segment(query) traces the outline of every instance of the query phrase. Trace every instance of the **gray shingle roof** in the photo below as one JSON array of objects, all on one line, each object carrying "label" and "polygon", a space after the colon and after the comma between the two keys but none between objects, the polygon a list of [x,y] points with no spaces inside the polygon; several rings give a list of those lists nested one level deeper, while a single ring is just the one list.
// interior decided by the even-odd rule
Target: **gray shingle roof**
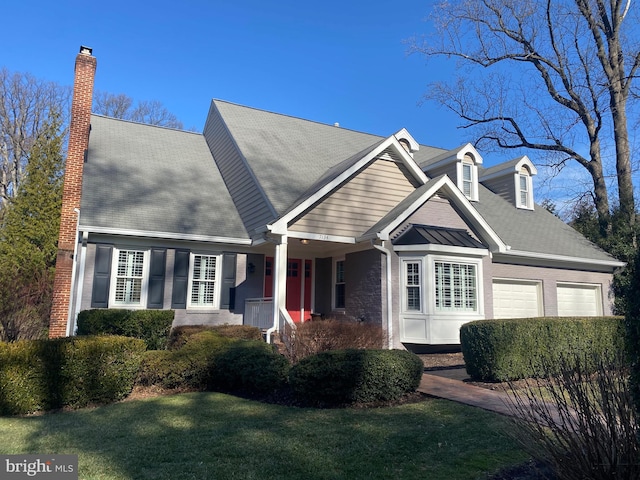
[{"label": "gray shingle roof", "polygon": [[[338,164],[371,147],[385,138],[383,137],[316,122],[256,109],[218,100],[213,102],[243,155],[262,187],[267,197],[280,216],[284,213],[313,185],[329,175],[329,171]],[[442,151],[433,147],[421,146],[414,158],[419,162]]]},{"label": "gray shingle roof", "polygon": [[473,202],[474,207],[493,229],[502,240],[514,250],[545,254],[566,256],[605,261],[611,261],[615,259],[597,247],[576,231],[541,206],[536,205],[534,210],[518,209],[511,204],[482,185],[479,185],[479,202]]},{"label": "gray shingle roof", "polygon": [[249,238],[202,135],[194,133],[135,123],[94,115],[91,119],[91,130],[87,161],[84,172],[81,212],[81,224],[85,226],[234,238]]}]

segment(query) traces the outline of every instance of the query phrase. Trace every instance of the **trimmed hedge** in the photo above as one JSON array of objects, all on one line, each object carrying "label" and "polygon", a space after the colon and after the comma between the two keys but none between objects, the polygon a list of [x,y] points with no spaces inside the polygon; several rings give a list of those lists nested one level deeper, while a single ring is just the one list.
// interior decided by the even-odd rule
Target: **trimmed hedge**
[{"label": "trimmed hedge", "polygon": [[106,404],[125,398],[132,390],[145,347],[144,342],[133,338],[110,336],[94,337],[74,337],[50,340],[25,341],[8,344],[0,344],[0,415],[23,414],[66,407],[78,408],[93,404]]},{"label": "trimmed hedge", "polygon": [[274,346],[267,344],[261,340],[241,340],[231,345],[229,349],[222,353],[216,358],[215,367],[212,372],[212,378],[211,389],[252,394],[263,394],[279,389],[286,383],[290,365],[287,359],[276,351]]},{"label": "trimmed hedge", "polygon": [[134,310],[112,309],[93,309],[80,312],[78,316],[78,335],[117,335],[138,338],[144,340],[149,350],[160,350],[166,348],[167,342],[174,316],[174,310]]},{"label": "trimmed hedge", "polygon": [[259,328],[246,325],[225,325],[216,326],[208,325],[192,325],[178,326],[171,329],[167,345],[167,349],[177,349],[182,347],[188,340],[190,336],[205,331],[211,331],[222,337],[237,339],[254,340],[263,340],[262,334]]},{"label": "trimmed hedge", "polygon": [[460,333],[461,345],[467,372],[473,380],[495,382],[542,376],[549,373],[560,371],[561,365],[572,366],[572,362],[580,361],[586,369],[595,369],[597,361],[613,360],[615,353],[624,349],[624,326],[623,319],[619,317],[587,317],[585,318],[545,318],[490,320],[484,320],[467,323],[461,327]]},{"label": "trimmed hedge", "polygon": [[217,357],[231,347],[235,340],[221,336],[210,330],[205,330],[189,336],[186,342],[181,348],[173,350],[149,351],[145,352],[136,383],[145,386],[156,385],[170,389],[183,388],[199,390],[206,390],[212,384],[211,375],[215,368]]},{"label": "trimmed hedge", "polygon": [[402,350],[362,350],[348,349],[323,352],[303,359],[291,368],[289,382],[297,398],[306,403],[317,403],[335,405],[363,402],[390,401],[398,399],[405,394],[416,390],[420,382],[423,371],[423,363],[415,354]]}]

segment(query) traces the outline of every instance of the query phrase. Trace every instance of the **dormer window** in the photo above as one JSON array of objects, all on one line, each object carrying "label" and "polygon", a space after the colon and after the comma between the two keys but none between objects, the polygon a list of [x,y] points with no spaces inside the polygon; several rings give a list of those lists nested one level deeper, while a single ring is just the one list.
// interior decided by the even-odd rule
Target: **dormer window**
[{"label": "dormer window", "polygon": [[532,179],[531,173],[527,167],[523,166],[516,176],[516,189],[517,207],[525,209],[533,209]]},{"label": "dormer window", "polygon": [[469,200],[476,201],[478,200],[477,178],[477,168],[473,156],[467,152],[458,167],[458,186],[463,193]]}]

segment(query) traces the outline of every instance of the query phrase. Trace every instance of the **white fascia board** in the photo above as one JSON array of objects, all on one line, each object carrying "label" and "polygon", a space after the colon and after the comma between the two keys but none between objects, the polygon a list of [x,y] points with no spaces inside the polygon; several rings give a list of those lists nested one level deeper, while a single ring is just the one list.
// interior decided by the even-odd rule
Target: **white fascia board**
[{"label": "white fascia board", "polygon": [[440,190],[444,190],[452,201],[464,212],[463,217],[471,222],[476,229],[481,232],[481,237],[489,243],[493,250],[500,252],[507,251],[509,248],[500,238],[481,215],[475,209],[470,202],[454,184],[447,175],[443,175],[438,181],[414,202],[400,215],[377,235],[380,240],[388,240],[391,233],[415,211]]},{"label": "white fascia board", "polygon": [[399,140],[404,139],[409,142],[409,145],[412,153],[419,150],[419,144],[408,131],[406,128],[403,128],[395,134],[395,138]]},{"label": "white fascia board", "polygon": [[80,231],[96,234],[101,234],[123,236],[147,238],[154,238],[166,240],[181,240],[239,245],[252,245],[252,240],[245,238],[235,238],[201,235],[166,232],[149,231],[125,229],[80,225]]},{"label": "white fascia board", "polygon": [[417,244],[415,245],[406,245],[394,246],[393,250],[397,252],[415,252],[413,253],[421,252],[438,253],[463,256],[468,257],[484,257],[489,255],[489,251],[485,249],[472,248],[468,247],[451,246],[435,244]]},{"label": "white fascia board", "polygon": [[500,256],[505,260],[512,258],[513,260],[520,259],[533,261],[539,264],[545,264],[554,263],[565,264],[584,267],[604,267],[613,270],[626,266],[625,262],[614,260],[602,260],[568,256],[515,250],[510,250],[505,252],[500,252]]},{"label": "white fascia board", "polygon": [[394,136],[390,136],[362,158],[331,181],[315,192],[289,212],[266,227],[270,232],[280,234],[288,234],[287,230],[289,222],[296,218],[332,192],[338,186],[346,181],[383,152],[390,146],[394,146],[398,153],[403,159],[405,164],[410,170],[423,184],[427,182],[428,178],[402,146]]}]

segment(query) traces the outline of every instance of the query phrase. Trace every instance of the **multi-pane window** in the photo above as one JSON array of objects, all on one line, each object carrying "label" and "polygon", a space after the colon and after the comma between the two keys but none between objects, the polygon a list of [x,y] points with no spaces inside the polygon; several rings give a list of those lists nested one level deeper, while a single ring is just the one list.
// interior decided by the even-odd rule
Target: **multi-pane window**
[{"label": "multi-pane window", "polygon": [[422,309],[421,304],[421,279],[420,262],[415,262],[405,262],[406,293],[406,303],[405,307],[407,311],[419,311]]},{"label": "multi-pane window", "polygon": [[462,264],[449,262],[435,261],[435,306],[437,311],[460,311],[475,312],[478,308],[478,294],[476,265],[472,264]]},{"label": "multi-pane window", "polygon": [[464,195],[468,198],[473,198],[473,165],[466,163],[462,163],[462,188]]},{"label": "multi-pane window", "polygon": [[340,260],[335,262],[335,280],[334,285],[335,285],[334,308],[345,308],[345,260]]},{"label": "multi-pane window", "polygon": [[118,250],[115,289],[115,295],[114,299],[116,304],[125,305],[141,305],[142,291],[144,271],[144,260],[145,256],[144,251],[128,250]]},{"label": "multi-pane window", "polygon": [[519,186],[520,202],[520,206],[525,207],[529,207],[529,175],[519,174]]},{"label": "multi-pane window", "polygon": [[211,255],[194,255],[192,257],[192,270],[190,298],[190,306],[203,307],[212,307],[217,308],[217,285],[218,279],[219,257]]}]

